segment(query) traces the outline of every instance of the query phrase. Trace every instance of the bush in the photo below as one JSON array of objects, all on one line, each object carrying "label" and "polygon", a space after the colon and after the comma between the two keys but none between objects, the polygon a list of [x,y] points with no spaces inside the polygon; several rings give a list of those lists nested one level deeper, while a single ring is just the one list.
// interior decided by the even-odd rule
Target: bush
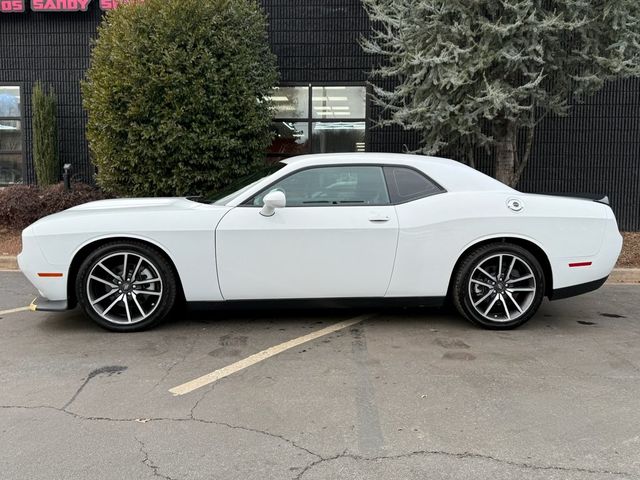
[{"label": "bush", "polygon": [[104,190],[118,195],[155,196],[206,194],[221,188],[237,177],[248,173],[262,162],[271,139],[271,103],[267,99],[277,80],[276,60],[269,48],[266,32],[266,18],[255,0],[141,0],[123,4],[106,14],[92,51],[91,62],[83,87],[83,101],[89,117],[87,135],[97,170],[97,182]]},{"label": "bush", "polygon": [[33,120],[33,156],[37,181],[39,185],[52,185],[59,181],[60,165],[59,167],[58,144],[57,116],[56,114],[57,108],[55,95],[51,92],[46,92],[40,82],[36,82],[32,96]]},{"label": "bush", "polygon": [[15,185],[0,190],[0,226],[11,230],[24,228],[42,217],[85,203],[106,198],[105,194],[99,190],[86,184],[74,183],[73,190],[69,192],[65,191],[62,182],[54,185],[43,187],[31,185]]}]

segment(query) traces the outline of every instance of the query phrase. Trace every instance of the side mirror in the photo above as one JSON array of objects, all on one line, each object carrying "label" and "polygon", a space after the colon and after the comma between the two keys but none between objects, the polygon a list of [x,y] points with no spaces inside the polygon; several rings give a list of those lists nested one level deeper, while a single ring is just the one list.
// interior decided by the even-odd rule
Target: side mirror
[{"label": "side mirror", "polygon": [[260,210],[260,214],[266,217],[270,217],[274,215],[276,208],[284,208],[286,205],[286,198],[285,193],[279,190],[275,190],[270,192],[264,196],[263,201],[264,207]]}]

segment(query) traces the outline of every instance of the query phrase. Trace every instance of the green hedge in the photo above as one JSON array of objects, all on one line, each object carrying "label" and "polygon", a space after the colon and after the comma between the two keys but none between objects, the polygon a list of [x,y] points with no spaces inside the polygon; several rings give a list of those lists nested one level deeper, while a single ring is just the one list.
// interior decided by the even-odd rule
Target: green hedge
[{"label": "green hedge", "polygon": [[83,88],[84,104],[89,116],[87,135],[97,172],[97,182],[105,191],[119,195],[149,196],[206,194],[223,187],[237,177],[249,172],[262,162],[271,138],[270,123],[273,107],[266,99],[278,79],[275,57],[269,49],[266,30],[266,17],[255,0],[144,0],[125,4],[107,13],[92,51],[91,62]]}]

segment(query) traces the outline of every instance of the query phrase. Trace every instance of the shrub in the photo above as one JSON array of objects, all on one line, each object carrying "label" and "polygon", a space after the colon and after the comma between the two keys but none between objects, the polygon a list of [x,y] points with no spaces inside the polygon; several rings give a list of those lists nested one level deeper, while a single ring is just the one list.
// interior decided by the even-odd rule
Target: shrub
[{"label": "shrub", "polygon": [[32,96],[33,120],[33,156],[37,181],[39,185],[51,185],[59,181],[58,134],[56,112],[57,108],[55,95],[51,91],[46,92],[40,82],[36,82]]},{"label": "shrub", "polygon": [[0,226],[9,229],[22,229],[39,219],[45,216],[85,203],[106,198],[105,194],[96,188],[80,183],[74,183],[73,190],[69,192],[65,191],[62,183],[43,187],[31,185],[15,185],[0,190]]},{"label": "shrub", "polygon": [[106,14],[92,51],[91,62],[83,87],[83,101],[88,114],[87,136],[97,169],[97,182],[107,191],[118,195],[149,196],[207,194],[224,186],[236,177],[248,173],[263,161],[266,148],[270,142],[271,103],[267,99],[277,80],[275,57],[270,51],[266,34],[266,18],[255,0],[143,0],[123,4]]}]

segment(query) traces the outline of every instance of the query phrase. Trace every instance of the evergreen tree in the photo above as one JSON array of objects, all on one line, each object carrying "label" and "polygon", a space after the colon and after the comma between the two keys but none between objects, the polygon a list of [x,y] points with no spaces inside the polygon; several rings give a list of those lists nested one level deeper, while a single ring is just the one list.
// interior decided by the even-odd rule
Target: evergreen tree
[{"label": "evergreen tree", "polygon": [[375,102],[383,108],[382,126],[396,124],[421,133],[422,153],[433,154],[447,147],[456,146],[469,164],[473,164],[473,149],[484,147],[493,151],[496,179],[513,186],[517,183],[529,159],[535,127],[546,114],[567,115],[571,104],[600,89],[606,81],[640,74],[640,3],[635,0],[362,0],[374,27],[371,35],[361,41],[366,52],[382,57],[382,64],[373,71]]},{"label": "evergreen tree", "polygon": [[38,186],[45,186],[57,183],[60,179],[60,170],[58,146],[57,111],[57,103],[55,95],[52,91],[47,92],[40,82],[36,82],[33,89],[32,100],[33,122],[33,158]]}]

